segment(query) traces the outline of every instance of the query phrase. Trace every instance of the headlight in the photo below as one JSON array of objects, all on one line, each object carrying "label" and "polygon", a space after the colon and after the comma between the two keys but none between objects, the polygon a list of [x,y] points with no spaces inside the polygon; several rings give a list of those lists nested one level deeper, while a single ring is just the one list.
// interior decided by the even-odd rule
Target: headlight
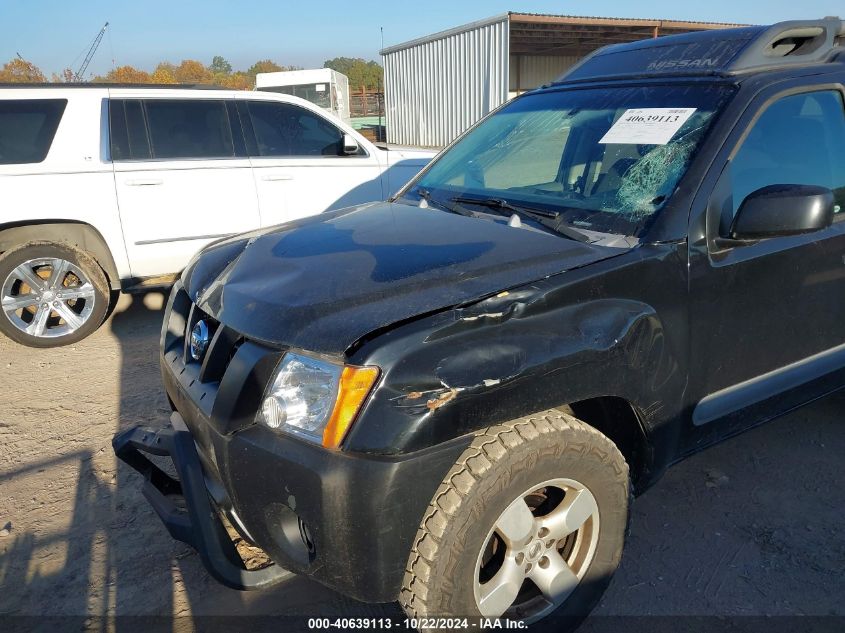
[{"label": "headlight", "polygon": [[299,354],[287,353],[277,368],[274,378],[268,387],[258,417],[259,422],[273,429],[292,433],[330,448],[338,448],[379,374],[378,368],[345,366]]}]

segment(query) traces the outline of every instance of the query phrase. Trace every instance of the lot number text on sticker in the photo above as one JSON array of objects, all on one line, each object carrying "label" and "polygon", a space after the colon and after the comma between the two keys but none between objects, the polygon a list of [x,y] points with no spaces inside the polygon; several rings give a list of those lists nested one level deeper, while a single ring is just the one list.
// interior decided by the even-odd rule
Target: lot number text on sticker
[{"label": "lot number text on sticker", "polygon": [[610,128],[599,142],[603,144],[629,144],[662,145],[667,143],[696,110],[696,108],[642,108],[626,110],[623,114]]}]

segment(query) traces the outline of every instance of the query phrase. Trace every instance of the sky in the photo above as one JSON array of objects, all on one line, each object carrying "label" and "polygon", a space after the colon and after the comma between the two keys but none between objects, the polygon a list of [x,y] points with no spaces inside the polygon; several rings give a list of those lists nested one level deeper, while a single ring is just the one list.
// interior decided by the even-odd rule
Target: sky
[{"label": "sky", "polygon": [[379,60],[382,34],[387,46],[508,11],[576,15],[693,20],[739,23],[768,23],[789,19],[808,19],[845,13],[844,0],[767,0],[760,2],[713,0],[681,3],[676,0],[653,0],[637,3],[606,0],[579,2],[472,0],[390,0],[303,1],[145,0],[130,2],[123,0],[0,0],[0,65],[19,54],[39,67],[47,76],[68,66],[76,70],[99,29],[108,20],[110,26],[88,70],[103,75],[114,66],[128,65],[150,71],[161,60],[178,63],[183,59],[197,59],[208,65],[214,55],[223,55],[236,69],[245,69],[257,60],[269,58],[283,65],[320,68],[325,60],[340,56]]}]

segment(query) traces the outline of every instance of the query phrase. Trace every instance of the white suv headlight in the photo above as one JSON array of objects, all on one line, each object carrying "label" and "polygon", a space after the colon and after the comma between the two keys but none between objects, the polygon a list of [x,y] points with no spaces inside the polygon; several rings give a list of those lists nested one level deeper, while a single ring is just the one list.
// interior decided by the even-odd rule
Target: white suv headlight
[{"label": "white suv headlight", "polygon": [[355,367],[341,365],[296,353],[287,353],[277,368],[273,379],[267,388],[258,417],[259,422],[273,429],[292,433],[330,448],[338,448],[360,407],[378,377],[379,371],[377,367]]}]

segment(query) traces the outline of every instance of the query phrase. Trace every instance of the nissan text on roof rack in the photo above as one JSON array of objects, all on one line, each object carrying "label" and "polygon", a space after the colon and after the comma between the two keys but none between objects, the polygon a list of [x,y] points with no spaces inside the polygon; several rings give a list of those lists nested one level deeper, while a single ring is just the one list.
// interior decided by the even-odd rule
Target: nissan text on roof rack
[{"label": "nissan text on roof rack", "polygon": [[[558,631],[574,625],[596,605],[620,562],[632,496],[648,488],[674,463],[709,445],[845,386],[845,151],[843,22],[826,19],[667,37],[601,49],[553,84],[513,99],[460,137],[389,201],[346,209],[217,242],[193,259],[171,293],[161,338],[161,373],[173,410],[168,428],[132,427],[113,439],[117,456],[146,476],[145,494],[173,536],[195,547],[214,578],[239,589],[266,588],[296,572],[364,602],[399,601],[413,626],[433,627],[437,617],[514,619]],[[268,552],[275,564],[247,571],[224,528],[224,518],[243,538]],[[172,457],[179,481],[153,465],[146,454]]]},{"label": "nissan text on roof rack", "polygon": [[307,101],[286,95],[208,89],[91,84],[20,86],[0,86],[0,189],[3,193],[3,211],[0,217],[0,332],[23,345],[50,347],[77,342],[97,329],[108,313],[111,292],[141,290],[170,285],[196,251],[214,240],[250,230],[296,220],[331,209],[387,198],[428,162],[434,151],[377,148],[346,124]]}]

